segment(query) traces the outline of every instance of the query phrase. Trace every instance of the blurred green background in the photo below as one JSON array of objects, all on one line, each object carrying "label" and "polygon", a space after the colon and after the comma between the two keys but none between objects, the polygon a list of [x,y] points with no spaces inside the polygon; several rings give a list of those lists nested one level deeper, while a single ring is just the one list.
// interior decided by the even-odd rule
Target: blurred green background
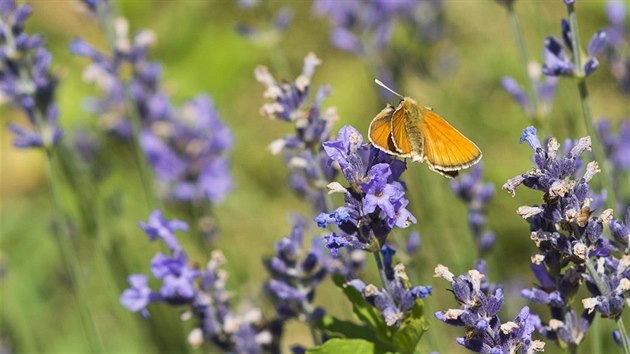
[{"label": "blurred green background", "polygon": [[[335,106],[341,118],[334,131],[350,123],[365,134],[370,120],[384,106],[372,81],[376,74],[363,60],[329,45],[330,23],[314,15],[309,1],[268,1],[256,9],[240,9],[234,1],[151,1],[129,0],[115,2],[119,13],[128,18],[132,31],[145,28],[155,30],[158,39],[152,57],[163,63],[164,84],[176,103],[203,91],[211,94],[222,119],[232,130],[236,139],[231,161],[236,187],[224,203],[213,209],[221,233],[212,245],[222,250],[228,259],[229,287],[234,293],[233,303],[253,303],[273,312],[260,287],[265,278],[260,258],[273,253],[274,242],[290,232],[289,215],[296,211],[313,218],[313,210],[287,188],[287,171],[281,157],[271,155],[265,146],[293,129],[289,124],[260,117],[263,87],[253,77],[253,69],[260,64],[269,66],[272,72],[292,80],[300,73],[304,56],[312,50],[323,60],[314,77],[314,85],[329,83],[334,91],[323,107]],[[498,242],[488,257],[490,280],[506,285],[506,304],[502,318],[513,318],[524,303],[517,291],[535,281],[529,270],[530,256],[534,251],[526,223],[514,213],[518,206],[537,203],[542,195],[521,190],[514,199],[499,188],[506,180],[530,168],[530,149],[517,143],[523,128],[529,124],[524,114],[499,85],[502,76],[509,75],[524,83],[516,46],[505,9],[492,0],[454,1],[445,1],[446,32],[442,41],[421,50],[431,75],[406,74],[399,90],[434,109],[481,147],[486,178],[496,185],[496,195],[488,210],[489,228],[497,233]],[[82,333],[78,312],[50,232],[51,207],[47,192],[45,163],[41,151],[14,150],[9,133],[3,128],[0,150],[1,231],[0,270],[1,283],[0,352],[86,352],[88,348]],[[152,319],[145,320],[121,307],[117,300],[129,273],[147,272],[151,257],[159,250],[136,225],[149,214],[131,152],[121,148],[105,169],[112,172],[91,191],[99,206],[94,215],[106,222],[105,239],[120,239],[115,247],[102,244],[98,234],[79,235],[76,242],[92,315],[107,352],[135,352],[184,351],[183,340],[194,324],[180,321],[180,310],[159,305],[151,307]],[[407,261],[414,284],[434,285],[434,293],[425,302],[432,327],[421,342],[422,352],[464,353],[453,339],[463,333],[433,319],[432,312],[457,306],[444,281],[432,279],[433,269],[440,262],[459,275],[472,267],[477,256],[466,222],[466,208],[450,191],[447,180],[420,164],[410,164],[406,174],[412,211],[418,218],[418,224],[392,236],[402,241],[411,230],[420,231],[423,245],[416,258]],[[78,128],[99,134],[95,117],[83,111],[83,98],[97,92],[80,78],[87,61],[70,55],[67,43],[77,35],[106,49],[105,40],[96,23],[82,11],[78,1],[32,1],[34,15],[27,23],[28,33],[43,33],[54,57],[53,68],[60,80],[61,123],[69,140]],[[567,14],[562,1],[516,1],[530,56],[540,62],[543,39],[550,34],[559,35],[559,20]],[[594,116],[606,116],[615,121],[630,116],[629,98],[619,94],[604,60],[599,70],[589,80]],[[585,135],[576,87],[570,80],[560,80],[550,121],[551,131],[562,141],[572,130]],[[237,23],[268,26],[277,8],[288,6],[294,10],[294,20],[273,49],[254,44],[236,33]],[[584,45],[595,30],[606,26],[604,1],[578,1],[581,36]],[[317,292],[316,302],[325,304],[333,314],[350,318],[350,304],[343,300],[329,280]],[[614,349],[611,337],[612,321],[596,319],[596,332],[589,333],[581,351],[590,352],[597,336],[608,353]],[[294,343],[311,344],[306,326],[294,322],[285,332],[285,349]],[[211,251],[186,234],[179,235],[193,260],[203,264]],[[75,218],[80,212],[72,196],[71,181],[64,181],[63,204]],[[3,123],[25,119],[7,104],[0,111]],[[379,279],[369,259],[364,278],[375,283]],[[437,57],[451,57],[453,70],[440,69]],[[167,217],[181,216],[183,211],[176,207],[165,208]],[[279,56],[286,58],[287,67],[274,66]],[[557,346],[548,342],[546,352],[561,352]],[[320,235],[314,224],[307,234]],[[413,64],[416,57],[403,58]]]}]

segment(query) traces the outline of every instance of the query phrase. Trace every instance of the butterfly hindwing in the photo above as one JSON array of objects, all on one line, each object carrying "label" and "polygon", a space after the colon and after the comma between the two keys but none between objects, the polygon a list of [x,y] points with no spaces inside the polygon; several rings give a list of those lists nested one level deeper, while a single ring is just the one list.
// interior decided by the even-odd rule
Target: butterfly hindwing
[{"label": "butterfly hindwing", "polygon": [[388,106],[374,117],[369,127],[369,134],[368,134],[370,142],[376,147],[389,154],[397,154],[397,149],[392,139],[391,122],[395,110],[392,106]]}]

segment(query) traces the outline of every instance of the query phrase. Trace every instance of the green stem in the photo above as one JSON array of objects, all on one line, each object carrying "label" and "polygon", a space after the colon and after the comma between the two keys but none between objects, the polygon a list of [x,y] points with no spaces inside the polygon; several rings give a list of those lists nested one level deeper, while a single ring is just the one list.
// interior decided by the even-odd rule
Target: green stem
[{"label": "green stem", "polygon": [[584,119],[588,135],[591,136],[592,146],[592,152],[595,160],[600,162],[599,165],[602,171],[601,177],[604,189],[605,189],[607,194],[606,203],[607,207],[615,209],[617,206],[617,197],[613,188],[612,175],[609,170],[609,166],[606,160],[603,148],[598,134],[595,129],[592,119],[592,114],[588,97],[588,92],[585,77],[578,80],[578,86]]},{"label": "green stem", "polygon": [[624,353],[626,354],[630,353],[630,344],[628,340],[628,337],[623,320],[621,317],[616,321],[618,329],[620,333],[622,344],[624,349]]},{"label": "green stem", "polygon": [[618,206],[612,180],[612,174],[610,173],[601,142],[593,124],[592,113],[590,105],[581,54],[582,52],[579,37],[579,32],[576,12],[573,4],[567,4],[572,44],[575,75],[578,81],[578,87],[584,120],[588,135],[590,135],[592,143],[592,150],[594,158],[598,162],[602,172],[602,184],[607,193],[606,206],[614,209]]},{"label": "green stem", "polygon": [[384,266],[380,255],[380,251],[375,251],[377,252],[373,252],[375,260],[379,273],[380,278],[384,288],[389,294],[390,291],[389,286],[387,280],[387,275],[386,277]]},{"label": "green stem", "polygon": [[510,16],[511,23],[518,50],[524,77],[527,82],[526,91],[533,108],[532,116],[532,120],[535,125],[540,128],[543,128],[544,122],[537,95],[535,91],[535,85],[533,79],[529,73],[528,65],[528,56],[523,34],[518,17],[514,9],[514,4],[510,1],[507,5],[507,9]]},{"label": "green stem", "polygon": [[321,211],[329,213],[334,209],[333,202],[331,197],[328,193],[327,186],[329,182],[326,178],[325,174],[322,168],[320,163],[316,157],[319,153],[315,148],[311,148],[311,162],[313,165],[315,167],[318,181],[316,182],[322,196],[324,203],[324,208],[326,209]]},{"label": "green stem", "polygon": [[91,349],[98,352],[103,352],[103,344],[93,321],[89,307],[86,301],[88,297],[84,294],[83,289],[80,283],[79,260],[71,242],[70,236],[70,231],[63,214],[57,188],[55,181],[54,158],[54,154],[52,150],[46,148],[46,159],[48,171],[49,196],[51,200],[52,211],[54,223],[53,230],[58,249],[70,280],[73,295],[79,308],[79,312],[84,333]]}]

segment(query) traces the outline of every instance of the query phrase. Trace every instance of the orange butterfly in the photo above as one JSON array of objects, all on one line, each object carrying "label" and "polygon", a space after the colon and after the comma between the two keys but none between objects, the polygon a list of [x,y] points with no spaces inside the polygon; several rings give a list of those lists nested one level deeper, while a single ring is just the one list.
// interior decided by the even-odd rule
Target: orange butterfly
[{"label": "orange butterfly", "polygon": [[430,169],[452,179],[459,174],[459,170],[470,167],[480,161],[482,157],[482,153],[476,145],[428,107],[422,106],[411,98],[402,96],[391,89],[378,80],[374,80],[376,83],[393,93],[402,98],[397,108],[389,105],[374,117],[369,127],[369,139],[374,146],[389,154],[421,162],[426,161]]}]

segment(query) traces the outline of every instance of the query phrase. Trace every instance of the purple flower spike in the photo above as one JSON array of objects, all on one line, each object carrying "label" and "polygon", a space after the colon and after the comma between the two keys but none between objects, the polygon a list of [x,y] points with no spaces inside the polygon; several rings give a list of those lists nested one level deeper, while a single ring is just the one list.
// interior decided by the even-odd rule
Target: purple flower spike
[{"label": "purple flower spike", "polygon": [[[624,305],[624,289],[630,289],[630,283],[621,277],[627,277],[628,257],[625,253],[627,245],[627,230],[621,221],[613,219],[613,209],[597,212],[598,203],[588,184],[599,171],[598,163],[592,161],[584,165],[582,155],[591,150],[591,137],[584,137],[576,141],[567,140],[562,148],[553,136],[547,140],[545,147],[541,147],[533,129],[527,128],[521,141],[526,140],[535,148],[533,159],[534,168],[512,179],[504,185],[504,189],[513,194],[516,188],[521,185],[543,193],[542,205],[522,206],[517,210],[518,214],[529,223],[529,238],[535,242],[538,252],[531,257],[531,268],[539,283],[534,287],[522,290],[521,294],[531,302],[546,305],[550,312],[550,320],[546,323],[539,320],[535,325],[537,330],[549,340],[556,341],[562,346],[578,346],[584,338],[597,311],[602,317],[616,319],[621,316]],[[581,299],[584,310],[579,316],[578,309],[574,309],[572,299],[579,293],[583,283],[591,296]],[[599,123],[598,128],[605,144],[613,145],[609,127],[606,123]],[[604,238],[604,225],[608,225],[615,240]],[[584,267],[584,262],[589,262],[596,267]]]},{"label": "purple flower spike", "polygon": [[128,277],[128,281],[131,287],[123,291],[120,298],[120,303],[132,312],[141,312],[144,317],[148,317],[148,311],[146,308],[151,301],[158,301],[159,297],[154,294],[148,286],[148,279],[145,275],[139,274],[135,274]]},{"label": "purple flower spike", "polygon": [[435,270],[434,277],[441,277],[450,282],[452,291],[460,304],[460,308],[436,312],[435,317],[439,320],[449,325],[466,328],[466,337],[455,338],[457,343],[474,352],[493,353],[506,353],[515,352],[532,353],[544,350],[545,343],[531,338],[538,318],[529,312],[529,307],[523,307],[513,321],[502,323],[497,315],[503,303],[503,293],[501,288],[494,285],[482,286],[482,281],[485,275],[476,270],[470,270],[467,275],[454,276],[445,266],[438,265]]},{"label": "purple flower spike", "polygon": [[9,123],[9,130],[14,136],[13,146],[20,149],[31,148],[51,148],[60,143],[64,131],[58,126],[58,108],[54,101],[57,79],[51,73],[52,55],[45,46],[43,36],[36,34],[31,36],[24,31],[25,20],[31,15],[32,10],[29,5],[16,6],[14,1],[6,0],[4,6],[0,6],[0,15],[3,20],[2,30],[7,32],[2,34],[3,40],[0,46],[0,92],[4,99],[23,111],[28,120],[28,125]]},{"label": "purple flower spike", "polygon": [[153,241],[157,238],[160,238],[167,246],[173,252],[180,250],[181,248],[174,234],[176,230],[188,231],[188,226],[185,222],[177,220],[166,220],[160,210],[155,210],[150,214],[148,223],[140,222],[139,225],[145,232],[151,241]]}]

